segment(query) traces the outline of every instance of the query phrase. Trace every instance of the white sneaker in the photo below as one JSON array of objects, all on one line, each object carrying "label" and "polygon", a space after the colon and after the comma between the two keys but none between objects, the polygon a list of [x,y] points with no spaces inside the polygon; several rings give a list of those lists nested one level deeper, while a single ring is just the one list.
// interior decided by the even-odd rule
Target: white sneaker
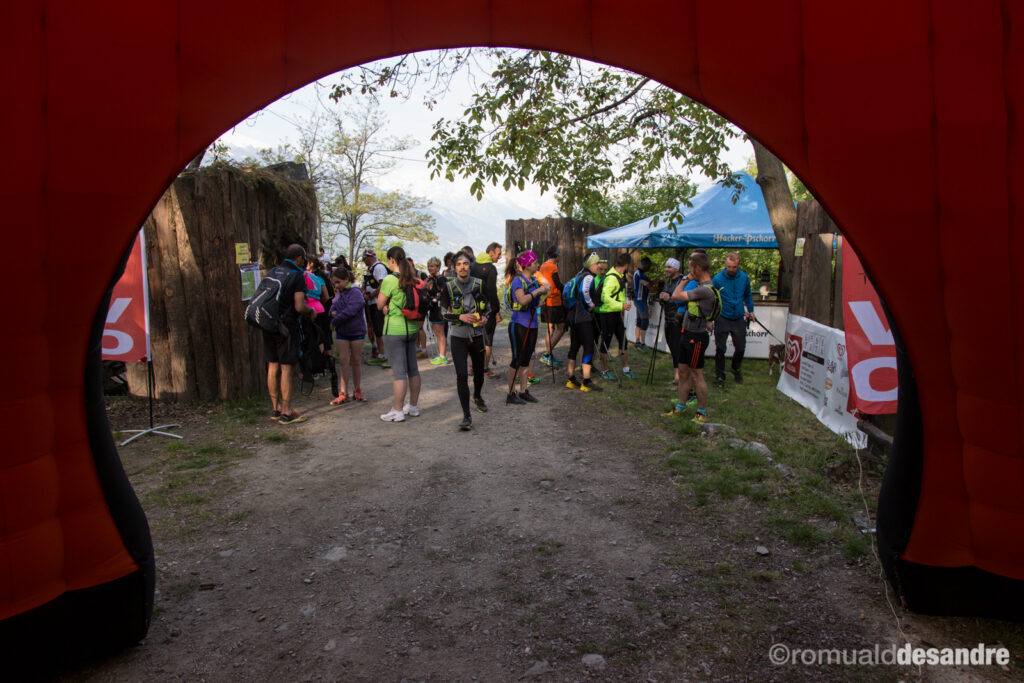
[{"label": "white sneaker", "polygon": [[405,420],[405,414],[401,411],[393,409],[380,416],[380,419],[386,422],[401,422]]},{"label": "white sneaker", "polygon": [[403,413],[412,417],[416,417],[420,415],[420,411],[418,407],[410,404],[406,404],[403,408]]}]

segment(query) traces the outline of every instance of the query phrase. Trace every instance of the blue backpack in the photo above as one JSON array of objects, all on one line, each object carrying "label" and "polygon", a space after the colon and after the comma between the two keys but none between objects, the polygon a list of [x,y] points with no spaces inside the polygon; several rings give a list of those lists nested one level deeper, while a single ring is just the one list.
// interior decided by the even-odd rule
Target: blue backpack
[{"label": "blue backpack", "polygon": [[568,311],[572,311],[577,305],[581,305],[583,300],[582,295],[580,290],[584,276],[590,272],[584,269],[579,273],[563,285],[562,292],[562,301],[563,305]]}]

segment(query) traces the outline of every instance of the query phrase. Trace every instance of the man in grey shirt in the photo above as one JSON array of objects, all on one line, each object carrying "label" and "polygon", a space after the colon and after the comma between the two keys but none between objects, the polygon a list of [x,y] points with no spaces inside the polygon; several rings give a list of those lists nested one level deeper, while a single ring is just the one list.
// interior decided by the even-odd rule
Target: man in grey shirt
[{"label": "man in grey shirt", "polygon": [[706,422],[708,390],[703,371],[706,350],[710,340],[709,331],[713,324],[707,319],[713,310],[716,296],[712,288],[709,259],[705,253],[695,252],[689,257],[689,277],[699,285],[692,290],[685,290],[686,283],[681,281],[671,296],[672,301],[687,302],[682,321],[678,371],[679,369],[678,400],[675,407],[668,415],[674,417],[684,416],[686,412],[686,401],[692,385],[697,395],[697,408],[694,421],[700,423]]},{"label": "man in grey shirt", "polygon": [[482,280],[470,276],[470,258],[461,251],[455,258],[456,277],[450,278],[442,289],[439,304],[445,312],[443,318],[450,323],[452,361],[456,372],[458,393],[463,413],[463,419],[459,426],[460,430],[467,431],[471,428],[470,397],[468,386],[468,359],[472,360],[474,383],[473,401],[478,412],[484,413],[488,410],[481,393],[484,382],[485,358],[485,331],[488,320],[492,313],[490,301],[485,294]]}]

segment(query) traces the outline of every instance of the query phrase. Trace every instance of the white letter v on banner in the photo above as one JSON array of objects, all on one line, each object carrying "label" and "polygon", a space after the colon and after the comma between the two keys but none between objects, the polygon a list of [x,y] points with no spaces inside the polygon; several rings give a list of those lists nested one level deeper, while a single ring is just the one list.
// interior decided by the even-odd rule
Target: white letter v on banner
[{"label": "white letter v on banner", "polygon": [[891,346],[895,344],[891,330],[887,330],[879,317],[873,304],[869,301],[856,301],[847,303],[872,346]]}]

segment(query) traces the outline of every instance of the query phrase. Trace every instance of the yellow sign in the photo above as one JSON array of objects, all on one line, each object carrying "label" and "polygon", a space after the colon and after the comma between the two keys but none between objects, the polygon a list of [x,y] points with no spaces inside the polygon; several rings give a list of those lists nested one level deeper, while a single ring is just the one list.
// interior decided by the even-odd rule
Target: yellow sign
[{"label": "yellow sign", "polygon": [[248,243],[235,243],[236,259],[236,264],[246,264],[251,262],[251,257],[250,248]]}]

